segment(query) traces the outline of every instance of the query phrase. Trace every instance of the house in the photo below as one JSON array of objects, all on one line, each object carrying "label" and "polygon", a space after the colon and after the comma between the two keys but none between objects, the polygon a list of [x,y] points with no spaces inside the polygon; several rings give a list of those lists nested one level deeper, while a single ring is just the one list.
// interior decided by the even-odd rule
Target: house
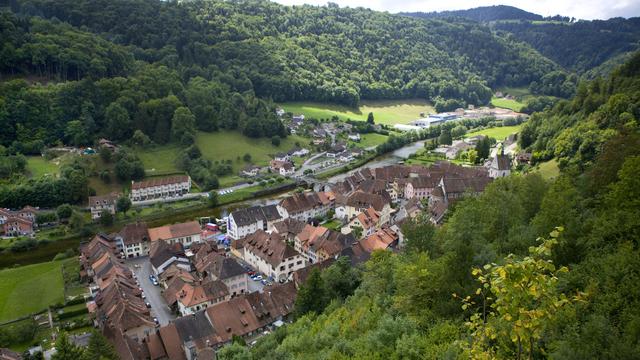
[{"label": "house", "polygon": [[300,123],[304,121],[305,117],[303,114],[299,114],[301,115],[295,115],[292,117],[292,121],[296,122],[300,122]]},{"label": "house", "polygon": [[394,247],[398,246],[399,235],[397,232],[388,227],[385,227],[366,237],[359,242],[365,250],[370,253],[376,250],[387,250]]},{"label": "house", "polygon": [[191,264],[185,253],[182,243],[177,242],[173,243],[170,243],[164,240],[158,240],[151,243],[149,254],[149,259],[152,266],[152,269],[157,276],[161,275],[165,270],[171,266],[174,266],[182,269],[186,271],[191,271]]},{"label": "house", "polygon": [[436,201],[429,204],[429,219],[434,225],[438,225],[442,223],[448,209],[447,204],[443,201]]},{"label": "house", "polygon": [[295,147],[295,148],[289,151],[288,154],[291,156],[295,156],[302,157],[308,155],[310,151],[309,150],[305,148]]},{"label": "house", "polygon": [[461,178],[451,178],[444,177],[441,180],[438,188],[434,189],[430,201],[434,202],[439,201],[445,202],[447,205],[452,202],[454,202],[468,194],[475,196],[481,193],[492,180],[491,178],[487,177]]},{"label": "house", "polygon": [[361,235],[355,240],[359,240],[360,238],[368,236],[374,233],[376,229],[380,228],[380,215],[374,208],[370,207],[356,216],[345,226],[341,230],[342,233],[345,234],[353,233],[354,229],[358,228],[361,229]]},{"label": "house", "polygon": [[285,162],[289,162],[291,159],[290,155],[287,153],[280,152],[275,155],[274,158],[275,161]]},{"label": "house", "polygon": [[115,238],[119,248],[123,253],[126,258],[131,258],[143,256],[147,256],[149,253],[149,235],[146,223],[140,222],[127,224],[116,234]]},{"label": "house", "polygon": [[331,230],[321,226],[316,227],[308,223],[299,234],[295,237],[294,242],[295,249],[302,254],[308,262],[312,264],[332,258],[338,255],[345,247],[349,246],[355,242],[353,235],[349,234],[343,234],[339,232]]},{"label": "house", "polygon": [[36,220],[38,209],[30,206],[27,206],[19,210],[14,211],[0,208],[0,223],[4,236],[31,236],[35,235],[35,228],[37,227]]},{"label": "house", "polygon": [[325,217],[333,207],[335,200],[333,193],[329,192],[304,192],[302,193],[298,193],[284,199],[278,204],[278,212],[282,214],[284,218],[291,218],[303,221],[307,221],[311,219],[319,219]]},{"label": "house", "polygon": [[186,248],[190,247],[193,243],[199,243],[201,240],[201,227],[197,221],[190,221],[192,222],[181,223],[148,229],[149,237],[150,241],[153,242],[160,240],[164,240],[170,244],[179,243],[183,245]]},{"label": "house", "polygon": [[278,117],[282,117],[285,113],[285,110],[281,108],[276,108],[275,112]]},{"label": "house", "polygon": [[272,171],[282,176],[290,176],[294,174],[295,172],[295,168],[293,164],[289,161],[272,160],[270,164],[270,167]]},{"label": "house", "polygon": [[530,165],[531,163],[532,157],[532,153],[522,152],[521,152],[514,158],[514,162],[513,165],[515,166],[526,165]]},{"label": "house", "polygon": [[215,252],[211,252],[197,262],[195,265],[197,271],[204,279],[209,278],[213,280],[221,280],[227,287],[231,297],[243,294],[248,291],[248,277],[245,270],[235,259],[219,254]]},{"label": "house", "polygon": [[333,158],[340,157],[338,156],[347,150],[346,148],[347,147],[342,144],[337,144],[327,151],[326,154],[327,157]]},{"label": "house", "polygon": [[185,175],[180,175],[171,177],[155,178],[140,182],[132,181],[130,199],[134,202],[155,199],[177,197],[181,197],[189,192],[191,188],[191,180],[189,176]]},{"label": "house", "polygon": [[405,199],[411,199],[416,198],[419,200],[428,199],[428,198],[435,187],[437,187],[440,179],[436,177],[420,177],[412,178],[408,179],[405,185],[405,189],[404,194]]},{"label": "house", "polygon": [[118,152],[119,148],[115,143],[107,139],[101,138],[98,142],[98,147],[101,149],[107,149],[114,153]]},{"label": "house", "polygon": [[351,154],[351,156],[356,158],[360,157],[364,154],[364,150],[360,148],[356,147],[354,147],[349,150]]},{"label": "house", "polygon": [[511,170],[511,161],[508,155],[504,155],[503,153],[497,155],[493,158],[489,168],[489,177],[494,178],[504,177],[509,175]]},{"label": "house", "polygon": [[338,160],[345,163],[354,160],[354,158],[351,152],[351,151],[346,150],[341,153],[335,156],[339,159]]},{"label": "house", "polygon": [[284,218],[280,213],[277,205],[271,205],[267,206],[258,206],[237,210],[231,213],[227,219],[227,234],[230,238],[238,240],[258,230],[266,230],[270,228],[273,223],[280,221]]},{"label": "house", "polygon": [[244,260],[260,272],[265,274],[276,281],[282,282],[287,280],[292,274],[295,271],[306,266],[305,258],[284,240],[280,235],[276,233],[269,234],[259,229],[258,231],[246,237],[243,242],[244,250]]},{"label": "house", "polygon": [[240,174],[241,176],[252,177],[258,176],[260,174],[261,168],[258,166],[252,165],[248,165],[242,169]]},{"label": "house", "polygon": [[178,306],[178,312],[183,316],[191,315],[210,306],[227,300],[230,298],[228,288],[221,280],[208,280],[206,281],[198,281],[194,283],[185,283],[176,295],[177,304]]},{"label": "house", "polygon": [[96,220],[100,218],[104,209],[113,215],[115,215],[116,211],[116,204],[118,197],[121,195],[117,193],[111,193],[111,194],[100,196],[90,196],[88,200],[89,205],[91,213],[92,220]]},{"label": "house", "polygon": [[14,237],[21,236],[35,236],[34,223],[27,219],[17,216],[10,216],[4,221],[3,226],[3,232],[5,236],[10,236]]},{"label": "house", "polygon": [[350,134],[348,135],[348,139],[356,142],[360,142],[361,138],[360,134],[358,133],[354,133],[356,134]]},{"label": "house", "polygon": [[388,194],[384,195],[374,194],[363,192],[361,189],[348,196],[337,198],[336,197],[335,218],[347,220],[352,218],[372,207],[380,214],[380,223],[381,225],[389,223],[391,210],[391,198]]}]

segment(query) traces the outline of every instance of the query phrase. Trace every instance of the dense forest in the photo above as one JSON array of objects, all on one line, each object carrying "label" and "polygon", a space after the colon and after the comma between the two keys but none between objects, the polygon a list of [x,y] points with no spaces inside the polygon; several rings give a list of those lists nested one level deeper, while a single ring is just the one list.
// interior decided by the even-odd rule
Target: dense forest
[{"label": "dense forest", "polygon": [[[567,71],[574,72],[592,79],[599,75],[604,75],[627,59],[630,52],[637,50],[640,37],[640,18],[614,18],[606,20],[595,20],[591,21],[559,16],[544,18],[540,16],[514,7],[501,5],[474,8],[466,10],[423,13],[401,13],[407,16],[429,19],[437,18],[442,19],[463,18],[483,23],[488,23],[491,28],[499,32],[509,33],[517,39],[530,45],[543,55],[561,66]],[[605,67],[602,71],[594,70],[601,66]],[[546,95],[555,95],[548,92]]]},{"label": "dense forest", "polygon": [[463,10],[431,12],[425,13],[426,12],[400,13],[403,15],[428,19],[439,18],[464,18],[480,22],[489,22],[501,20],[543,20],[542,16],[512,6],[502,5],[496,5],[492,6],[486,6]]},{"label": "dense forest", "polygon": [[529,44],[542,54],[567,70],[582,74],[620,55],[637,50],[640,39],[640,18],[614,18],[607,20],[579,21],[573,23],[550,21],[543,22],[521,21],[510,21],[498,22],[492,26],[497,30],[509,32],[516,38]]},{"label": "dense forest", "polygon": [[311,275],[301,289],[296,305],[297,321],[260,340],[250,349],[234,343],[221,351],[220,359],[522,359],[640,359],[640,315],[637,310],[640,305],[640,208],[639,204],[640,136],[638,125],[640,93],[640,53],[636,55],[608,79],[585,84],[571,101],[562,101],[527,124],[521,146],[541,149],[560,158],[563,169],[559,177],[549,181],[534,173],[507,177],[494,181],[481,196],[460,201],[442,226],[435,228],[426,218],[403,224],[406,246],[404,253],[376,252],[359,272],[349,271],[339,264]]}]

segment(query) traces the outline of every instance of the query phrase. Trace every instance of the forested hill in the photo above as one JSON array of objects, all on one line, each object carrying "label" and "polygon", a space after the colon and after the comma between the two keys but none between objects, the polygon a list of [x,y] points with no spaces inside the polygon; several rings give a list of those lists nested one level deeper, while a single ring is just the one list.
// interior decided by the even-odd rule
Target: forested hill
[{"label": "forested hill", "polygon": [[436,228],[425,218],[402,225],[407,247],[402,253],[375,251],[363,270],[355,272],[339,263],[321,272],[312,272],[299,291],[296,306],[297,321],[260,340],[249,349],[236,343],[220,350],[218,359],[550,359],[638,359],[640,352],[640,284],[640,143],[640,53],[636,55],[607,79],[584,84],[572,101],[560,101],[553,109],[536,115],[525,126],[521,146],[559,157],[563,170],[557,179],[545,180],[538,174],[514,175],[496,180],[480,196],[460,201],[441,227]]},{"label": "forested hill", "polygon": [[491,94],[488,88],[498,86],[525,86],[558,67],[528,47],[508,37],[495,36],[487,27],[472,22],[435,20],[427,21],[361,9],[340,8],[336,6],[316,7],[308,6],[288,7],[265,1],[246,1],[238,2],[214,1],[167,2],[155,0],[17,0],[13,11],[63,21],[101,35],[117,44],[130,46],[136,58],[150,62],[160,62],[178,70],[182,80],[197,75],[227,83],[242,90],[252,88],[258,97],[269,97],[275,100],[303,100],[326,101],[355,105],[361,99],[384,99],[411,97],[453,99],[468,103],[486,103]]},{"label": "forested hill", "polygon": [[627,19],[619,18],[604,20],[569,22],[548,21],[544,22],[521,21],[513,22],[506,21],[493,24],[495,29],[511,33],[518,39],[529,44],[541,53],[566,69],[581,74],[621,55],[638,49],[640,42],[640,17]]},{"label": "forested hill", "polygon": [[501,5],[494,5],[463,10],[428,12],[401,13],[399,14],[427,19],[440,18],[452,18],[456,17],[465,18],[480,22],[488,22],[500,20],[542,20],[543,16],[511,6]]}]

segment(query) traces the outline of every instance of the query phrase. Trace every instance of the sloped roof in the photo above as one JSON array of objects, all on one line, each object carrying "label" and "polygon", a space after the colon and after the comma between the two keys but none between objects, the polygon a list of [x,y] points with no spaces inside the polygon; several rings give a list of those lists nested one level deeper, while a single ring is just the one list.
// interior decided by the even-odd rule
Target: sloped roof
[{"label": "sloped roof", "polygon": [[296,250],[284,241],[280,234],[274,233],[268,234],[261,230],[258,230],[257,232],[246,237],[244,243],[245,251],[249,251],[262,259],[269,264],[275,267],[279,266],[285,259],[300,255]]},{"label": "sloped roof", "polygon": [[123,239],[123,243],[126,245],[136,244],[141,242],[148,241],[149,237],[148,230],[146,223],[142,222],[137,222],[135,223],[131,223],[126,225],[120,230],[119,235]]},{"label": "sloped roof", "polygon": [[201,227],[197,221],[188,222],[175,224],[159,227],[148,229],[150,241],[165,240],[184,237],[196,235],[201,232]]},{"label": "sloped roof", "polygon": [[238,210],[232,212],[230,216],[233,218],[237,226],[246,226],[261,221],[266,222],[270,221],[274,221],[282,218],[277,209],[277,205],[269,205],[267,206],[256,206]]},{"label": "sloped roof", "polygon": [[142,189],[152,187],[168,185],[173,184],[177,184],[189,181],[189,176],[185,175],[178,175],[174,176],[159,178],[154,178],[147,180],[139,182],[133,182],[131,186],[132,190]]}]

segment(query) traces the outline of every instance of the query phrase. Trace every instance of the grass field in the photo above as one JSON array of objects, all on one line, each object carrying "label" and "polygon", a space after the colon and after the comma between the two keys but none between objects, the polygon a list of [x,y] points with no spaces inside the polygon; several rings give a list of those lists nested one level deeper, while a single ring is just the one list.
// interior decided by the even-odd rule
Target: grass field
[{"label": "grass field", "polygon": [[38,178],[45,175],[56,175],[59,171],[59,166],[52,162],[47,160],[41,156],[28,156],[27,159],[27,169],[32,178]]},{"label": "grass field", "polygon": [[407,100],[392,100],[362,101],[360,107],[355,109],[339,105],[308,102],[293,102],[280,104],[284,110],[296,114],[304,114],[305,116],[319,119],[337,116],[343,120],[366,120],[369,112],[373,113],[375,123],[391,125],[396,124],[406,124],[419,118],[421,112],[426,113],[435,113],[434,109],[429,103],[424,100],[416,99],[409,99]]},{"label": "grass field", "polygon": [[504,139],[509,135],[519,132],[522,125],[517,125],[515,126],[511,126],[497,127],[476,131],[467,133],[464,137],[469,137],[479,135],[485,135],[494,138],[499,141]]},{"label": "grass field", "polygon": [[360,142],[354,142],[358,147],[363,148],[367,148],[379,145],[385,142],[388,138],[389,137],[381,134],[373,133],[369,133],[367,134],[361,134],[361,138]]},{"label": "grass field", "polygon": [[551,160],[538,165],[536,171],[539,172],[542,177],[546,179],[550,179],[555,178],[559,175],[560,171],[558,167],[557,161],[554,159]]},{"label": "grass field", "polygon": [[520,112],[521,110],[525,105],[525,104],[514,99],[509,99],[492,97],[491,104],[496,107],[504,108],[514,110],[512,111]]},{"label": "grass field", "polygon": [[303,147],[308,146],[309,140],[305,138],[293,135],[289,136],[281,142],[280,146],[276,147],[271,144],[271,140],[266,138],[253,139],[245,136],[238,132],[230,131],[221,131],[212,133],[198,132],[196,139],[196,143],[202,153],[203,157],[212,161],[222,161],[231,160],[234,174],[247,165],[242,159],[238,162],[238,157],[242,158],[247,153],[251,155],[251,163],[262,166],[267,165],[275,153],[282,152],[286,152],[293,148],[297,141]]},{"label": "grass field", "polygon": [[64,301],[64,285],[61,268],[63,261],[49,262],[9,269],[0,271],[0,322],[18,318],[25,315],[43,310],[50,305]]},{"label": "grass field", "polygon": [[170,146],[155,147],[150,149],[141,149],[136,151],[136,152],[143,163],[147,174],[177,172],[178,170],[175,165],[176,159],[179,153],[180,149],[179,147],[170,145]]}]

